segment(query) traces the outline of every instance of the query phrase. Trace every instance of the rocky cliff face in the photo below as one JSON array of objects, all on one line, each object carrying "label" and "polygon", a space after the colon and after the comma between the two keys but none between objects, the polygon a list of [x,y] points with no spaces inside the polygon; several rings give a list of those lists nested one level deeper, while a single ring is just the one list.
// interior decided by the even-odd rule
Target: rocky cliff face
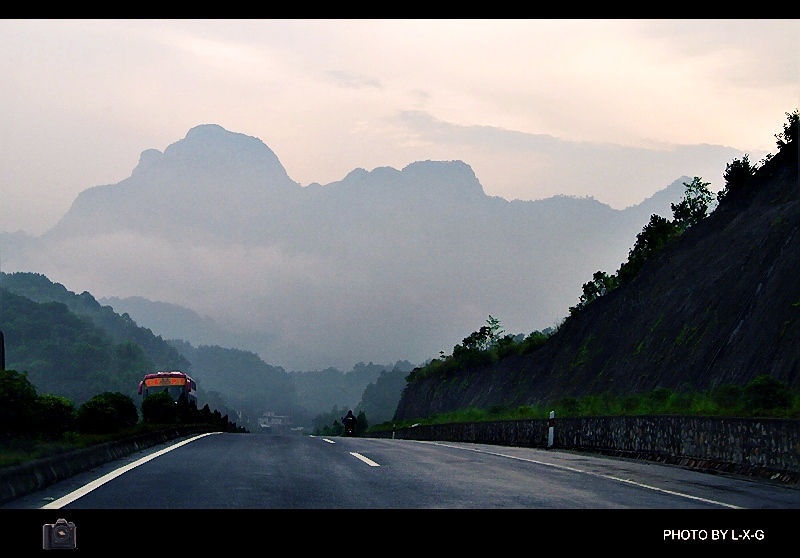
[{"label": "rocky cliff face", "polygon": [[601,297],[567,320],[547,342],[534,353],[506,358],[493,365],[462,372],[446,379],[429,378],[407,385],[393,419],[408,420],[470,407],[488,408],[494,405],[536,405],[560,399],[608,392],[616,394],[645,393],[660,386],[677,391],[692,389],[701,390],[728,383],[743,385],[760,374],[769,374],[793,387],[800,385],[798,362],[800,355],[800,235],[800,187],[798,183],[798,149],[790,144],[765,164],[747,184],[746,195],[726,198],[712,214],[688,230],[648,263],[631,282]]}]

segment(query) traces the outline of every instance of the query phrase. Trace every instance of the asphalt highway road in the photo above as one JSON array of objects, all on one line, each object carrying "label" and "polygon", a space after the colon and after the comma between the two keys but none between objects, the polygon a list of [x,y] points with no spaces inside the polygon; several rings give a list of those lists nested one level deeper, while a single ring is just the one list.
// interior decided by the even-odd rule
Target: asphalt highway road
[{"label": "asphalt highway road", "polygon": [[[692,526],[692,510],[785,510],[800,509],[800,487],[729,475],[714,475],[677,466],[564,451],[474,444],[383,439],[223,433],[215,433],[184,439],[157,446],[74,477],[0,507],[0,526],[11,517],[16,523],[32,516],[12,515],[7,510],[39,510],[33,522],[25,520],[23,531],[32,522],[37,530],[58,517],[79,518],[85,523],[103,523],[105,532],[118,520],[130,523],[158,521],[163,535],[178,513],[185,518],[191,517],[190,510],[288,511],[297,510],[610,510],[673,510],[682,514],[649,526],[648,537],[670,540],[663,532],[674,527],[680,540],[692,529],[703,529],[709,541],[713,530],[725,528],[725,522],[703,520]],[[775,516],[759,524],[758,517],[723,512],[728,526],[735,526],[746,516],[748,536],[763,532],[769,526],[775,539]],[[261,515],[237,519],[237,533],[271,516]],[[113,510],[147,510],[145,515],[115,516]],[[301,520],[329,522],[331,515]],[[233,515],[219,514],[222,524]],[[401,521],[415,521],[403,515]],[[786,511],[778,519],[788,519]]]},{"label": "asphalt highway road", "polygon": [[468,509],[520,508],[551,509],[602,509],[609,508],[730,509],[800,508],[800,488],[727,475],[713,475],[676,466],[553,450],[444,442],[425,442],[384,439],[223,433],[192,437],[146,450],[6,504],[3,508],[94,509]]}]

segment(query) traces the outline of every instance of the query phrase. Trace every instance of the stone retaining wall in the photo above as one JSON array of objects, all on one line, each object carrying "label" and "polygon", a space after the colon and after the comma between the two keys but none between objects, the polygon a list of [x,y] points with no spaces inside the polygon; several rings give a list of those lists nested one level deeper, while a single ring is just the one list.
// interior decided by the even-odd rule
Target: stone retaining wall
[{"label": "stone retaining wall", "polygon": [[[556,418],[553,423],[553,448],[578,450],[678,464],[712,470],[762,476],[795,483],[800,480],[800,420],[696,417],[637,416],[633,417],[606,417]],[[452,441],[512,446],[548,448],[549,419],[533,419],[456,424],[423,425],[387,432],[373,433],[369,436],[436,441]]]}]

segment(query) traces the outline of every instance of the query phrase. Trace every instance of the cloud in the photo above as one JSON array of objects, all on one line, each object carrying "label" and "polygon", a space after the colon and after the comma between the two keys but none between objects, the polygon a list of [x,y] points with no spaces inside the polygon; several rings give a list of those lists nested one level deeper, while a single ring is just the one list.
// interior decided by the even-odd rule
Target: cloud
[{"label": "cloud", "polygon": [[327,73],[335,83],[342,87],[355,89],[366,88],[373,88],[382,89],[382,86],[379,80],[372,78],[352,74],[342,71],[329,71]]}]

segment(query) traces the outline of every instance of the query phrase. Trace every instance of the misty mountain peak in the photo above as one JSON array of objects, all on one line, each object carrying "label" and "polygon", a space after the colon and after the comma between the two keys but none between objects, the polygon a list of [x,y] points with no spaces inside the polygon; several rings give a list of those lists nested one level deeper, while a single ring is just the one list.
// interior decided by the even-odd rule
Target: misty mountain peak
[{"label": "misty mountain peak", "polygon": [[435,161],[427,160],[412,163],[403,168],[402,172],[409,182],[427,190],[433,188],[439,191],[443,194],[471,198],[481,198],[486,195],[471,166],[459,160],[451,161]]},{"label": "misty mountain peak", "polygon": [[259,228],[260,221],[279,208],[301,190],[301,186],[290,178],[275,153],[258,138],[228,131],[216,124],[203,124],[190,129],[184,138],[170,145],[162,152],[156,149],[145,149],[130,177],[116,184],[91,187],[78,195],[70,210],[48,234],[85,234],[116,230],[137,230],[169,232],[206,229],[213,234],[238,235],[245,229]]},{"label": "misty mountain peak", "polygon": [[329,185],[333,191],[343,194],[347,192],[354,196],[366,197],[381,196],[400,197],[407,200],[453,202],[481,199],[486,197],[483,189],[471,167],[462,161],[435,161],[427,160],[412,163],[400,170],[390,167],[378,167],[371,171],[361,168],[357,168],[348,173],[343,180]]},{"label": "misty mountain peak", "polygon": [[153,168],[160,161],[163,156],[162,152],[156,149],[145,149],[140,155],[139,164],[133,169],[133,174],[141,173]]},{"label": "misty mountain peak", "polygon": [[271,186],[276,184],[286,185],[294,182],[290,180],[285,169],[274,152],[258,138],[239,133],[231,132],[216,124],[203,124],[190,129],[184,139],[172,144],[165,149],[162,160],[162,164],[180,168],[194,177],[198,175],[205,176],[209,173],[226,181],[235,178],[251,181],[268,182]]}]

